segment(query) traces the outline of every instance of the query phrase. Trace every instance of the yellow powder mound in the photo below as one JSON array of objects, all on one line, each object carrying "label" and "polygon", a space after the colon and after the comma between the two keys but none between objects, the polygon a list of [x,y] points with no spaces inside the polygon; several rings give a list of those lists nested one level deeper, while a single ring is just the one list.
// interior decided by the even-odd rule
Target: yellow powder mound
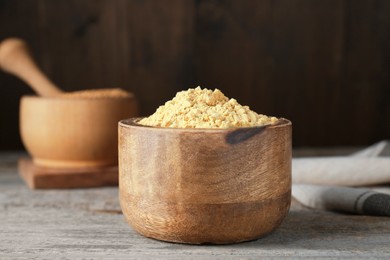
[{"label": "yellow powder mound", "polygon": [[132,94],[122,89],[118,88],[110,88],[106,89],[93,89],[85,90],[70,92],[63,93],[58,97],[81,98],[113,98],[126,97],[130,97],[133,95]]},{"label": "yellow powder mound", "polygon": [[270,117],[251,111],[249,107],[240,105],[236,100],[227,98],[219,89],[213,90],[197,88],[184,91],[178,92],[174,98],[158,108],[154,114],[147,118],[142,119],[139,124],[150,126],[178,128],[227,128],[244,127],[259,126],[276,123],[278,119],[274,117]]}]

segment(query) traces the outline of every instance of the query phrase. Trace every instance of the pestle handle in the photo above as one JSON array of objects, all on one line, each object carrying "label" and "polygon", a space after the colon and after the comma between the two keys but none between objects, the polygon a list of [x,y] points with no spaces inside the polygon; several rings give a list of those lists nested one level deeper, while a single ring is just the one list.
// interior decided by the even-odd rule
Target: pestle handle
[{"label": "pestle handle", "polygon": [[29,52],[27,44],[23,40],[15,38],[9,38],[0,43],[0,68],[5,71],[18,77],[28,84],[38,95],[46,97],[54,96],[58,95],[63,92],[54,84],[48,79],[36,64]]}]

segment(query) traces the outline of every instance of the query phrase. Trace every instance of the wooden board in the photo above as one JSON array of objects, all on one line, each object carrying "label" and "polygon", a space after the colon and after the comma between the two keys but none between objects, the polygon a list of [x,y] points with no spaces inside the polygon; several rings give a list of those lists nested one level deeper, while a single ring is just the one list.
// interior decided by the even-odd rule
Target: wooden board
[{"label": "wooden board", "polygon": [[118,167],[116,166],[93,168],[63,169],[49,168],[35,165],[31,159],[27,158],[19,158],[18,164],[19,174],[30,189],[61,189],[84,188],[92,187],[113,186],[118,186]]}]

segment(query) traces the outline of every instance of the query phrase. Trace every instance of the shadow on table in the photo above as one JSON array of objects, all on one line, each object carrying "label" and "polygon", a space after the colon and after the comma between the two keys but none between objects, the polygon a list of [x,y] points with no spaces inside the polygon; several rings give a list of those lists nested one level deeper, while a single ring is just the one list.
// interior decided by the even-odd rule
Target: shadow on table
[{"label": "shadow on table", "polygon": [[[232,246],[238,246],[242,248],[284,248],[288,247],[312,249],[332,249],[339,248],[345,245],[346,247],[351,246],[356,242],[361,241],[363,237],[370,237],[383,234],[383,229],[390,223],[387,218],[372,217],[315,211],[291,211],[282,224],[277,230],[262,238],[249,242],[237,244]],[[381,225],[377,223],[381,223],[380,219],[384,220]]]}]

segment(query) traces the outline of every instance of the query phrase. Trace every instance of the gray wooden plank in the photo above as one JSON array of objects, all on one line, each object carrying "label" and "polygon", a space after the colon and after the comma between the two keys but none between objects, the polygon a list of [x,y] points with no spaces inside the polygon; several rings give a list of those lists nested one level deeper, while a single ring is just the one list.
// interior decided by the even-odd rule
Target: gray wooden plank
[{"label": "gray wooden plank", "polygon": [[[138,234],[128,226],[120,212],[117,188],[99,188],[89,189],[32,191],[27,188],[16,173],[16,169],[13,165],[9,171],[0,170],[0,259],[26,258],[31,259],[57,258],[72,259],[125,259],[148,259],[152,258],[167,259],[199,258],[204,259],[230,259],[243,258],[247,259],[263,257],[272,258],[329,257],[343,258],[347,257],[368,259],[390,257],[390,218],[347,215],[306,209],[294,202],[290,213],[279,229],[266,237],[253,241],[239,244],[219,246],[213,245],[197,246],[168,243],[146,238]],[[5,169],[0,162],[0,169]]]}]

